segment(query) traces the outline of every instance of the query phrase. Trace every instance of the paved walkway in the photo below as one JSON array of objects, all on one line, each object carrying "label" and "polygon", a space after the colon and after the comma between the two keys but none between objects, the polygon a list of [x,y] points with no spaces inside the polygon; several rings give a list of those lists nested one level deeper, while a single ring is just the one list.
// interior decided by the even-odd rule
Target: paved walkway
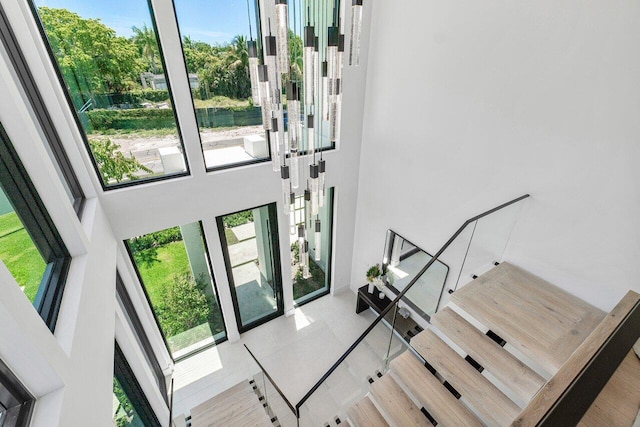
[{"label": "paved walkway", "polygon": [[249,223],[238,226],[231,228],[232,231],[239,241],[243,241],[256,236],[255,230],[255,226],[253,222],[249,222]]}]

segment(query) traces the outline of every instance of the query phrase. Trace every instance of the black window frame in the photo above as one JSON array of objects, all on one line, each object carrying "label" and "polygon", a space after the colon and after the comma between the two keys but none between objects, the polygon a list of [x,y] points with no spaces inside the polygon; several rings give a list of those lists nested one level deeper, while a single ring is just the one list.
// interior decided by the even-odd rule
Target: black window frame
[{"label": "black window frame", "polygon": [[41,93],[38,88],[34,77],[32,73],[2,5],[0,3],[0,40],[3,44],[32,109],[43,132],[68,188],[73,198],[73,207],[80,219],[85,201],[85,195],[65,150],[61,139],[54,125]]},{"label": "black window frame", "polygon": [[63,297],[63,293],[71,261],[71,256],[46,209],[10,140],[4,128],[0,122],[0,185],[9,199],[14,209],[47,265],[33,304],[49,329],[54,332]]},{"label": "black window frame", "polygon": [[137,379],[126,358],[116,340],[114,346],[115,346],[114,359],[114,376],[118,381],[122,389],[134,408],[136,412],[146,427],[161,427],[160,423]]},{"label": "black window frame", "polygon": [[[297,308],[314,301],[327,295],[331,292],[332,282],[333,278],[332,274],[333,262],[333,249],[334,245],[333,238],[334,223],[335,217],[335,187],[330,187],[326,189],[331,191],[330,201],[331,207],[331,220],[329,234],[329,253],[327,265],[327,270],[325,273],[325,279],[327,282],[327,286],[324,291],[314,296],[305,299],[306,296],[301,297],[297,300],[303,300],[299,302],[294,299],[293,303],[295,308]],[[295,286],[292,277],[292,287]]]},{"label": "black window frame", "polygon": [[116,292],[122,304],[121,304],[128,319],[138,340],[148,363],[156,379],[160,391],[166,403],[169,403],[168,391],[165,376],[155,353],[129,294],[120,275],[116,270]]},{"label": "black window frame", "polygon": [[123,243],[135,272],[139,284],[142,289],[148,304],[154,317],[157,326],[161,334],[169,355],[174,363],[185,359],[224,342],[228,340],[228,332],[225,320],[222,311],[222,307],[220,299],[208,245],[203,226],[202,221],[196,221],[199,225],[209,268],[211,273],[212,284],[218,306],[220,310],[225,336],[222,338],[178,357],[174,357],[169,346],[167,338],[153,307],[153,304],[147,291],[132,252],[126,239]]},{"label": "black window frame", "polygon": [[[235,318],[238,330],[241,334],[279,317],[284,315],[284,294],[282,276],[282,264],[280,254],[278,212],[276,202],[273,202],[221,215],[216,217],[216,221],[220,243],[221,243],[230,292],[233,305]],[[276,283],[276,294],[277,307],[276,311],[261,318],[243,325],[240,313],[239,303],[235,287],[235,283],[229,253],[229,247],[227,242],[223,220],[224,217],[249,210],[258,209],[264,207],[268,207],[269,224],[274,228],[270,230],[271,236],[271,241],[272,259],[274,274],[274,279]]]},{"label": "black window frame", "polygon": [[176,110],[173,92],[166,65],[165,57],[162,46],[153,7],[151,0],[146,0],[150,15],[152,27],[155,33],[160,57],[165,76],[169,98],[171,102],[174,119],[179,142],[185,164],[185,171],[181,172],[166,174],[149,178],[145,178],[110,184],[105,183],[100,172],[98,165],[89,144],[87,136],[77,112],[73,104],[72,99],[59,67],[43,25],[39,17],[38,9],[33,0],[26,0],[31,11],[50,60],[55,71],[58,81],[62,88],[69,108],[75,121],[77,127],[81,136],[99,182],[103,191],[108,191],[189,176],[191,175],[189,162],[184,144],[184,138]]},{"label": "black window frame", "polygon": [[0,425],[4,427],[25,427],[29,425],[35,403],[35,398],[24,386],[4,362],[0,359],[0,407],[6,408],[6,412],[3,416],[4,420],[0,420]]},{"label": "black window frame", "polygon": [[[193,94],[190,88],[190,96],[194,117],[196,124],[202,157],[206,172],[208,173],[231,169],[238,167],[253,165],[269,162],[272,160],[270,137],[270,132],[265,130],[265,138],[267,145],[269,156],[264,158],[226,164],[213,167],[207,167],[202,141],[200,125],[198,121]],[[188,80],[189,71],[187,67],[186,58],[184,51],[183,38],[178,17],[175,0],[171,0],[176,24],[178,31],[180,45],[180,49],[187,79]],[[262,29],[260,15],[261,11],[260,9],[259,0],[252,0],[255,4],[256,15],[257,20],[256,25],[256,30],[258,34],[255,40],[257,43],[258,51],[261,51],[262,40]]]}]

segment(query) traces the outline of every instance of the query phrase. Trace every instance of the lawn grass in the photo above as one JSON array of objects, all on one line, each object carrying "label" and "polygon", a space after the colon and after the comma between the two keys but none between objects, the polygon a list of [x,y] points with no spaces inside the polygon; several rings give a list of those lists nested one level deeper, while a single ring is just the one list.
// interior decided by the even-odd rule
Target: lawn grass
[{"label": "lawn grass", "polygon": [[238,238],[236,236],[230,228],[225,228],[225,235],[228,247],[235,244],[239,242]]},{"label": "lawn grass", "polygon": [[0,216],[0,238],[8,234],[23,228],[23,225],[15,212],[9,212]]},{"label": "lawn grass", "polygon": [[294,276],[293,283],[294,301],[320,289],[326,286],[325,272],[311,259],[309,261],[311,278],[307,279],[298,278],[297,280]]},{"label": "lawn grass", "polygon": [[22,228],[22,224],[14,211],[0,216],[0,251],[0,258],[19,285],[24,287],[24,292],[28,299],[33,302],[37,293],[46,265],[41,256],[27,232]]},{"label": "lawn grass", "polygon": [[157,248],[157,256],[160,261],[159,263],[154,263],[150,268],[139,264],[138,269],[146,290],[153,305],[160,305],[164,292],[163,288],[173,281],[174,277],[183,275],[190,272],[190,268],[185,246],[183,241],[176,241]]},{"label": "lawn grass", "polygon": [[[157,247],[157,257],[160,262],[154,263],[150,266],[138,265],[138,269],[144,285],[152,304],[154,310],[162,305],[164,294],[176,276],[181,276],[185,274],[191,274],[191,271],[185,246],[183,241],[176,241]],[[171,350],[175,352],[208,338],[224,330],[220,309],[215,305],[209,308],[213,313],[212,320],[173,336],[166,336]]]}]

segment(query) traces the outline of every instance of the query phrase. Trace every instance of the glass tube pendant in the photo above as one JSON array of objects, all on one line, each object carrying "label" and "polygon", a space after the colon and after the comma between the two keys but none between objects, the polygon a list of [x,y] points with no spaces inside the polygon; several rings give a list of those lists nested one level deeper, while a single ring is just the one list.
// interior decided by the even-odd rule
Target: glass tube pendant
[{"label": "glass tube pendant", "polygon": [[334,143],[337,141],[339,132],[339,102],[335,101],[330,103],[329,122],[329,135],[330,141]]},{"label": "glass tube pendant", "polygon": [[263,126],[265,130],[271,130],[271,109],[272,107],[270,93],[270,89],[268,77],[268,70],[266,65],[258,65],[258,74],[260,85],[261,103]]},{"label": "glass tube pendant", "polygon": [[314,45],[313,60],[314,68],[313,66],[314,80],[314,104],[318,103],[317,99],[320,99],[320,93],[319,95],[320,85],[320,76],[319,72],[320,70],[319,47],[319,38],[317,35],[314,39]]},{"label": "glass tube pendant", "polygon": [[304,36],[303,69],[304,91],[304,98],[305,104],[308,108],[314,104],[315,84],[314,80],[315,76],[314,72],[315,66],[314,62],[315,40],[315,34],[314,27],[308,24],[305,28]]},{"label": "glass tube pendant", "polygon": [[329,102],[335,101],[336,92],[335,94],[336,83],[335,82],[338,77],[337,69],[338,67],[338,56],[339,34],[339,29],[335,26],[328,27],[328,43],[326,51],[327,55],[328,70]]},{"label": "glass tube pendant", "polygon": [[336,79],[341,80],[342,78],[344,64],[345,42],[345,37],[344,33],[339,35],[338,46],[337,60],[336,69]]},{"label": "glass tube pendant", "polygon": [[304,261],[303,272],[303,278],[306,279],[312,278],[311,277],[309,265],[309,254],[308,241],[305,241]]},{"label": "glass tube pendant", "polygon": [[290,154],[291,180],[291,188],[295,189],[299,188],[299,160],[298,150],[291,149]]},{"label": "glass tube pendant", "polygon": [[318,163],[319,172],[318,181],[319,191],[318,189],[319,207],[323,207],[325,199],[325,174],[326,162],[321,159]]},{"label": "glass tube pendant", "polygon": [[270,95],[272,104],[281,104],[281,80],[278,71],[277,49],[276,44],[276,37],[270,35],[265,37],[265,64],[267,65],[268,75],[271,91]]},{"label": "glass tube pendant", "polygon": [[290,227],[290,233],[292,236],[295,235],[296,231],[295,209],[295,201],[296,197],[294,192],[291,192],[290,195],[290,201],[289,199],[290,205],[289,215]]},{"label": "glass tube pendant", "polygon": [[326,60],[322,62],[322,92],[321,96],[322,104],[322,118],[325,122],[329,120],[328,95],[328,63]]},{"label": "glass tube pendant", "polygon": [[277,134],[278,140],[278,144],[277,148],[278,152],[278,157],[281,163],[284,164],[284,159],[286,156],[286,140],[284,132],[283,109],[281,104],[273,104],[272,115],[276,120],[278,132]]},{"label": "glass tube pendant", "polygon": [[258,69],[259,61],[257,51],[257,43],[253,40],[248,40],[247,43],[247,47],[249,59],[249,70],[253,105],[257,106],[261,104],[260,93],[260,88],[258,76]]},{"label": "glass tube pendant", "polygon": [[287,82],[287,106],[288,128],[289,146],[290,150],[299,150],[299,146],[301,122],[300,114],[301,116],[298,85],[294,82]]},{"label": "glass tube pendant", "polygon": [[290,178],[290,173],[289,166],[282,165],[280,170],[281,172],[282,189],[283,201],[283,210],[286,215],[290,212],[290,197],[291,193]]},{"label": "glass tube pendant", "polygon": [[320,220],[317,219],[315,222],[315,229],[314,238],[315,250],[314,248],[315,254],[315,261],[320,261],[321,259],[321,224]]},{"label": "glass tube pendant", "polygon": [[289,58],[288,35],[289,28],[288,21],[287,0],[275,0],[276,38],[277,36],[278,57],[278,61],[281,73],[288,73],[289,69]]},{"label": "glass tube pendant", "polygon": [[274,110],[274,115],[271,120],[271,128],[269,136],[273,171],[280,171],[280,154],[279,149],[280,145],[279,138],[280,136],[278,120],[276,116],[275,117],[276,110]]},{"label": "glass tube pendant", "polygon": [[300,224],[302,225],[298,225],[298,236],[299,258],[299,262],[300,266],[304,266],[304,263],[305,259],[303,255],[305,250],[305,232],[304,225]]},{"label": "glass tube pendant", "polygon": [[318,202],[319,184],[318,179],[319,173],[319,169],[317,164],[311,164],[310,168],[309,187],[311,200],[310,201],[310,209],[312,217],[318,215]]},{"label": "glass tube pendant", "polygon": [[315,134],[314,115],[310,113],[307,117],[307,146],[308,154],[312,159],[316,151],[315,143]]},{"label": "glass tube pendant", "polygon": [[362,26],[362,10],[363,0],[352,0],[352,11],[351,34],[350,45],[349,64],[351,65],[358,66],[360,57],[360,45]]}]

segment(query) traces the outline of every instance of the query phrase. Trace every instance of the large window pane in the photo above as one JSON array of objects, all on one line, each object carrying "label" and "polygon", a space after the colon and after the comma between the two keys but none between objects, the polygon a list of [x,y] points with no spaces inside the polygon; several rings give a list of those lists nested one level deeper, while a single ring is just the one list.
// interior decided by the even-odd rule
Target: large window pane
[{"label": "large window pane", "polygon": [[249,62],[247,43],[252,39],[259,43],[260,35],[255,0],[249,0],[249,11],[246,3],[235,0],[206,1],[202,0],[175,0],[174,4],[182,38],[183,49],[207,168],[211,169],[265,160],[270,158],[268,138],[264,130],[260,105],[253,105],[251,94],[251,84],[248,70]]},{"label": "large window pane", "polygon": [[174,358],[179,358],[226,339],[226,333],[216,291],[210,269],[210,264],[203,237],[201,224],[197,222],[144,235],[126,241],[141,280]]},{"label": "large window pane", "polygon": [[272,204],[223,216],[217,218],[218,225],[223,245],[225,259],[239,330],[243,332],[283,313],[283,306],[278,243],[277,218],[275,204]]},{"label": "large window pane", "polygon": [[34,6],[48,40],[50,48],[68,93],[71,105],[85,134],[94,162],[106,187],[133,180],[147,179],[186,172],[186,164],[179,136],[163,59],[149,5],[146,0],[115,0],[107,2],[80,2],[72,0],[33,0]]},{"label": "large window pane", "polygon": [[16,74],[20,80],[24,93],[30,104],[36,119],[39,124],[46,139],[44,146],[47,150],[52,160],[57,173],[77,214],[80,215],[83,207],[85,196],[65,151],[61,139],[54,126],[50,115],[45,105],[41,94],[25,58],[22,50],[18,44],[12,28],[1,5],[0,8],[0,39],[5,48]]},{"label": "large window pane", "polygon": [[0,187],[0,258],[30,301],[33,303],[46,268],[46,263],[2,189]]},{"label": "large window pane", "polygon": [[120,346],[115,341],[114,362],[113,391],[113,401],[112,410],[113,424],[117,427],[160,427],[160,423],[140,385]]},{"label": "large window pane", "polygon": [[115,427],[125,427],[134,426],[144,427],[143,423],[132,404],[116,377],[114,375],[113,382],[113,419]]},{"label": "large window pane", "polygon": [[11,273],[50,329],[54,330],[63,295],[67,273],[72,259],[10,140],[3,128],[0,124],[0,259]]},{"label": "large window pane", "polygon": [[[304,202],[304,195],[296,197],[294,207],[295,213],[290,217],[291,237],[290,235],[292,265],[291,270],[293,285],[294,302],[298,305],[302,304],[329,292],[330,286],[330,281],[332,246],[333,209],[333,188],[329,188],[325,193],[323,206],[319,207],[317,218],[308,216],[309,209],[308,202]],[[306,223],[307,227],[307,238],[309,246],[309,277],[304,277],[303,270],[300,265],[297,226]],[[316,228],[316,220],[320,221],[320,249],[317,253],[315,226]]]},{"label": "large window pane", "polygon": [[35,403],[35,399],[27,390],[4,362],[0,359],[0,426],[10,427],[15,426],[28,426],[30,420],[33,407]]}]

